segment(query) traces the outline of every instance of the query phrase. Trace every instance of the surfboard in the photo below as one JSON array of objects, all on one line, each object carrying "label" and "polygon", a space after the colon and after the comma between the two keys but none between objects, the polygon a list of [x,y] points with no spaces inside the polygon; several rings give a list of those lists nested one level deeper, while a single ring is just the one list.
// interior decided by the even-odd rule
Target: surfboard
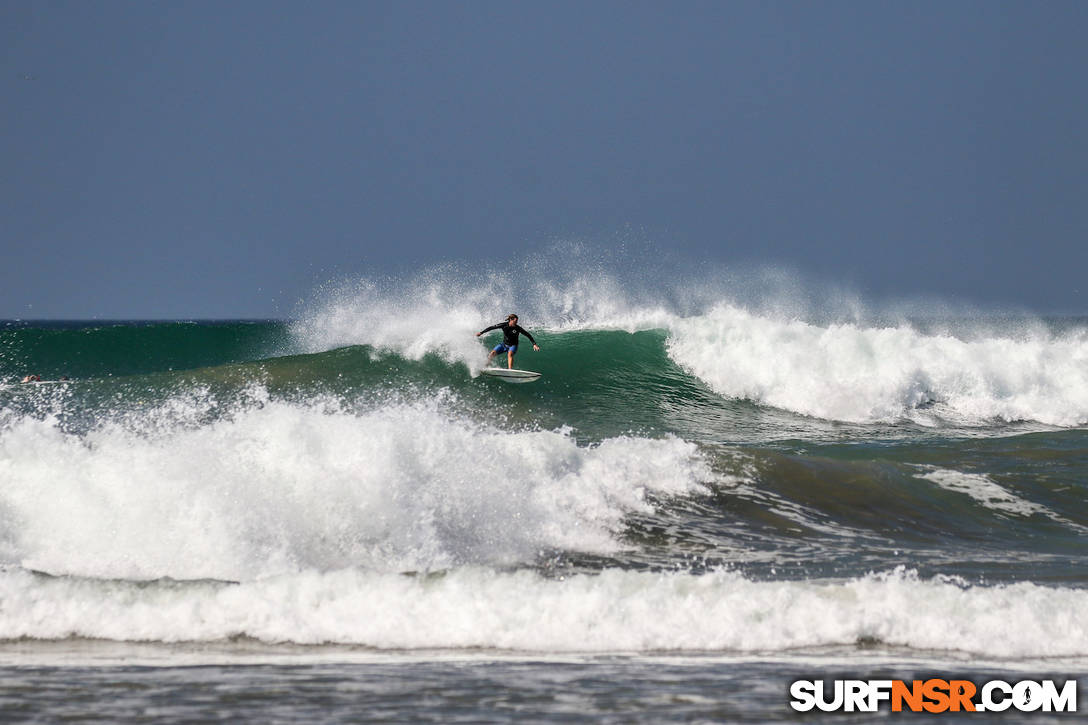
[{"label": "surfboard", "polygon": [[537,372],[517,369],[497,368],[483,368],[480,372],[483,374],[498,378],[505,382],[514,383],[526,383],[535,381],[541,377],[541,373]]}]

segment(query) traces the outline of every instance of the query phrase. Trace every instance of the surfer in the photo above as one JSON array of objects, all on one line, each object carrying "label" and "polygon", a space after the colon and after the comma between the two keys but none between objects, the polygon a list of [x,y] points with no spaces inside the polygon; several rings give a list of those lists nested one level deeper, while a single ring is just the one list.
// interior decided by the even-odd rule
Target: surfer
[{"label": "surfer", "polygon": [[531,334],[518,325],[518,318],[516,314],[509,314],[505,323],[498,323],[476,333],[477,338],[489,331],[501,328],[503,335],[503,342],[490,351],[487,362],[489,366],[495,355],[503,352],[507,352],[508,369],[513,369],[513,358],[516,353],[519,341],[519,334],[523,334],[532,342],[534,351],[540,350]]}]

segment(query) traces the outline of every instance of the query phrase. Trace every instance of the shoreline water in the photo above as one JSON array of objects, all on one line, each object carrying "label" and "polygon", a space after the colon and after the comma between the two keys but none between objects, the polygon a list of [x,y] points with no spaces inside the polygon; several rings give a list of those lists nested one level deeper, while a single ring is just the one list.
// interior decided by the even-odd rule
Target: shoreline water
[{"label": "shoreline water", "polygon": [[[280,722],[316,719],[326,722],[410,721],[415,722],[498,722],[556,720],[579,722],[786,722],[800,719],[833,722],[867,722],[888,712],[797,713],[790,706],[789,682],[861,678],[914,680],[950,674],[979,683],[992,680],[1053,679],[1061,683],[1070,677],[1088,678],[1088,669],[1049,668],[1045,665],[1030,670],[968,666],[930,660],[912,661],[871,659],[788,661],[656,658],[645,660],[602,658],[591,660],[540,658],[513,660],[487,655],[479,657],[434,658],[405,661],[394,656],[347,663],[277,663],[158,665],[137,664],[76,666],[26,665],[15,668],[0,666],[4,684],[0,688],[0,720],[63,719],[67,717],[114,722],[179,722],[225,718],[235,722]],[[1068,722],[1069,713],[1011,712],[986,717],[1004,722]]]}]

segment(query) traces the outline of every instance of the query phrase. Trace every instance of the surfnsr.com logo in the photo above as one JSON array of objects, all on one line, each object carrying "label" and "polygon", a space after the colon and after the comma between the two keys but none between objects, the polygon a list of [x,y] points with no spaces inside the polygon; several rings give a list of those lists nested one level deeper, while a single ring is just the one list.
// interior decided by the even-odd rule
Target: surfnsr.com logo
[{"label": "surfnsr.com logo", "polygon": [[874,712],[888,705],[893,712],[1000,712],[1012,709],[1022,712],[1077,712],[1077,680],[1066,680],[1060,687],[1052,680],[1025,680],[1013,683],[1000,680],[991,680],[979,686],[968,680],[933,679],[923,680],[796,680],[790,685],[790,706],[796,711],[805,712],[817,709],[821,711]]}]

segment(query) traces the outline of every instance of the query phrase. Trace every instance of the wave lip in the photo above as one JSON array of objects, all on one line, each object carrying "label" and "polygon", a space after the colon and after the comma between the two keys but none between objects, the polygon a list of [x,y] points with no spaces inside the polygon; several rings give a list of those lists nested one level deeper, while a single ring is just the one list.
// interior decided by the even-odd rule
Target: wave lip
[{"label": "wave lip", "polygon": [[670,331],[668,353],[678,364],[725,397],[745,399],[818,418],[857,423],[890,422],[905,419],[928,425],[947,418],[960,423],[985,424],[995,421],[1030,421],[1069,428],[1088,424],[1088,332],[1077,330],[1061,335],[1038,331],[1017,337],[981,336],[975,339],[921,332],[908,325],[874,328],[848,323],[822,325],[758,315],[725,303],[700,316],[678,322]]},{"label": "wave lip", "polygon": [[1088,606],[1088,591],[1029,584],[981,586],[943,577],[925,580],[904,569],[845,581],[750,581],[735,573],[721,571],[700,575],[607,570],[597,575],[546,578],[529,570],[509,573],[465,567],[442,575],[407,576],[354,569],[323,573],[308,572],[240,584],[162,582],[151,585],[34,576],[26,572],[0,572],[3,609],[0,618],[0,638],[61,639],[75,637],[130,641],[214,641],[241,636],[277,643],[358,645],[382,649],[450,649],[473,648],[538,652],[773,652],[875,641],[914,649],[955,651],[1004,658],[1085,656],[1088,652],[1088,623],[1074,614]]}]

